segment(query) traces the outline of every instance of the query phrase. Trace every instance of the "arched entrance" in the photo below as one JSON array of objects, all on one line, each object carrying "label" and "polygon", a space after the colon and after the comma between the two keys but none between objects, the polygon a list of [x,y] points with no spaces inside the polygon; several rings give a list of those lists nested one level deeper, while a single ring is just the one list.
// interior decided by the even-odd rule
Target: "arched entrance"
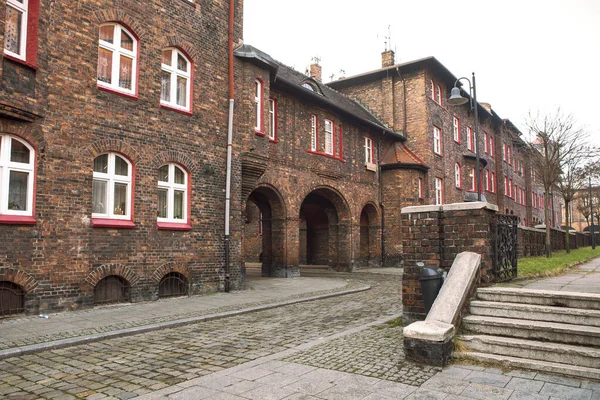
[{"label": "arched entrance", "polygon": [[261,186],[251,192],[246,203],[245,217],[246,221],[244,233],[244,260],[249,263],[254,262],[261,264],[261,275],[270,277],[285,276],[285,211],[283,202],[279,194],[274,188],[267,186]]},{"label": "arched entrance", "polygon": [[380,235],[379,237],[380,227],[377,210],[374,205],[369,203],[364,206],[361,212],[360,219],[360,247],[359,268],[366,268],[377,267],[381,266],[380,253]]},{"label": "arched entrance", "polygon": [[300,208],[299,241],[299,264],[318,265],[327,265],[331,268],[338,270],[348,270],[350,266],[351,253],[350,242],[351,231],[348,207],[344,198],[337,192],[328,188],[319,188],[308,194],[303,201]]}]

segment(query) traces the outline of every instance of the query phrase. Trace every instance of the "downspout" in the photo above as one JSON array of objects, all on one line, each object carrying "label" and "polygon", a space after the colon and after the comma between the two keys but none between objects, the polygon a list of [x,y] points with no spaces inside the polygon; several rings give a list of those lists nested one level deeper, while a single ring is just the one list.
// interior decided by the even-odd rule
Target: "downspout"
[{"label": "downspout", "polygon": [[396,66],[396,71],[399,77],[402,82],[403,94],[402,102],[403,106],[403,122],[402,133],[406,139],[407,137],[406,131],[407,125],[407,115],[406,94],[406,82],[399,70],[399,66]]},{"label": "downspout", "polygon": [[[378,200],[381,211],[381,267],[384,267],[385,257],[385,249],[384,230],[385,226],[384,211],[384,206],[382,202],[382,174],[381,161],[382,157],[381,148],[381,141],[378,141],[377,145],[378,149],[378,171],[379,191],[378,195],[379,199]],[[385,131],[383,131],[383,135],[385,138]]]},{"label": "downspout", "polygon": [[224,291],[229,293],[230,289],[230,214],[231,184],[233,125],[234,101],[234,68],[233,45],[234,18],[235,4],[235,0],[230,0],[229,5],[229,25],[228,38],[229,72],[229,107],[228,120],[227,143],[226,180],[225,215],[225,276]]}]

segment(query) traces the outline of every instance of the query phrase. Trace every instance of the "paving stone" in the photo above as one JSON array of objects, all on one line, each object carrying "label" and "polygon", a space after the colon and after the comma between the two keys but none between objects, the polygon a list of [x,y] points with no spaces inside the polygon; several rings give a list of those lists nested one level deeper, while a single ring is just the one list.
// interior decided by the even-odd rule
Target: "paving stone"
[{"label": "paving stone", "polygon": [[546,382],[540,391],[540,395],[547,395],[553,397],[565,398],[571,400],[590,400],[592,395],[592,390],[588,389],[575,388],[575,387],[552,383]]},{"label": "paving stone", "polygon": [[289,384],[284,387],[293,391],[311,395],[316,395],[334,386],[334,384],[327,381],[321,381],[317,382],[313,380],[301,378],[301,379],[295,382]]},{"label": "paving stone", "polygon": [[462,393],[470,384],[464,381],[459,381],[452,378],[448,378],[438,374],[424,383],[421,387],[426,389],[437,390],[448,393],[454,395],[458,395]]},{"label": "paving stone", "polygon": [[201,387],[196,386],[196,387],[187,388],[172,394],[167,395],[169,399],[177,400],[196,399],[212,399],[217,396],[220,392],[209,388]]},{"label": "paving stone", "polygon": [[515,390],[511,396],[510,395],[509,400],[548,400],[551,398],[547,395],[543,395],[526,392],[519,391]]},{"label": "paving stone", "polygon": [[473,371],[463,380],[470,382],[500,387],[505,387],[508,382],[513,378],[509,376],[505,376],[500,374],[483,371]]},{"label": "paving stone", "polygon": [[262,386],[244,393],[241,395],[245,398],[253,400],[281,400],[297,392],[287,388],[269,385],[262,385]]},{"label": "paving stone", "polygon": [[538,373],[534,379],[537,380],[542,380],[540,381],[555,383],[561,385],[569,386],[577,388],[581,387],[581,381],[571,378],[561,376]]},{"label": "paving stone", "polygon": [[512,389],[517,391],[531,393],[539,393],[544,383],[543,381],[539,381],[528,379],[513,377],[508,383],[505,387],[508,389]]},{"label": "paving stone", "polygon": [[478,383],[470,383],[469,385],[460,395],[464,397],[475,399],[484,400],[507,400],[513,394],[513,390],[502,388],[495,386]]},{"label": "paving stone", "polygon": [[396,398],[404,398],[418,389],[416,387],[396,382],[382,381],[369,388],[373,393],[391,397]]},{"label": "paving stone", "polygon": [[405,398],[405,400],[439,400],[450,399],[450,395],[447,393],[420,388]]},{"label": "paving stone", "polygon": [[439,373],[440,376],[461,380],[465,378],[474,371],[470,370],[472,369],[467,369],[460,366],[451,366],[444,368],[442,372]]}]

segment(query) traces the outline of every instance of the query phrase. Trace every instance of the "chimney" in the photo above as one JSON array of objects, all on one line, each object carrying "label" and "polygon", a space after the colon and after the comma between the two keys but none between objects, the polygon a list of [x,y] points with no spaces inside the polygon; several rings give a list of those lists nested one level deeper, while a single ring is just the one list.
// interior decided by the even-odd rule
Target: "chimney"
[{"label": "chimney", "polygon": [[321,82],[321,74],[322,70],[321,66],[317,63],[316,62],[310,65],[310,76],[316,80],[320,82]]},{"label": "chimney", "polygon": [[382,68],[393,66],[395,64],[394,55],[394,51],[392,50],[387,50],[383,52],[382,53]]}]

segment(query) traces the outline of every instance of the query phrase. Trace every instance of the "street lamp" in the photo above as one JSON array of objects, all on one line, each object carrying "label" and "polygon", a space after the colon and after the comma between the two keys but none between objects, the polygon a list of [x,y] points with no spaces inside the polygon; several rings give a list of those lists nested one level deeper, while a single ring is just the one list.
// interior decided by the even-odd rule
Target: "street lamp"
[{"label": "street lamp", "polygon": [[594,220],[592,198],[592,187],[591,176],[589,176],[589,187],[590,197],[589,201],[590,205],[591,228],[591,241],[592,249],[595,249],[595,241],[594,224]]},{"label": "street lamp", "polygon": [[[474,123],[475,147],[476,159],[476,177],[477,195],[478,201],[481,201],[481,190],[480,167],[479,146],[478,123],[478,107],[476,95],[476,91],[475,76],[473,71],[472,76],[472,81],[465,77],[458,78],[455,82],[454,86],[451,91],[451,95],[447,102],[449,105],[456,106],[463,105],[470,101],[470,106],[474,113],[475,122]],[[469,90],[470,98],[468,99],[460,95],[460,89],[457,85],[460,80],[466,80],[469,84]]]}]

